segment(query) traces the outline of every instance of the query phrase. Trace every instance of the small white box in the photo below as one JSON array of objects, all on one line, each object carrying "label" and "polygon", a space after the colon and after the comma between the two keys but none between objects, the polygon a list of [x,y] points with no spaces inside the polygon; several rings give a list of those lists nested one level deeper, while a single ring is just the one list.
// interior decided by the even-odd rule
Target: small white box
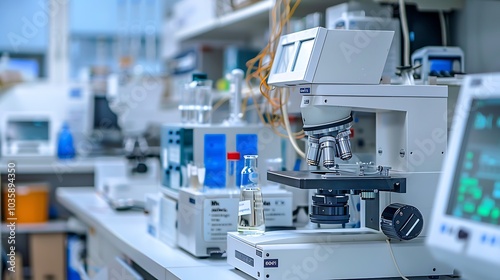
[{"label": "small white box", "polygon": [[147,232],[154,237],[157,238],[159,237],[160,215],[160,206],[162,194],[160,193],[150,193],[145,195],[145,212],[148,213],[147,224]]}]

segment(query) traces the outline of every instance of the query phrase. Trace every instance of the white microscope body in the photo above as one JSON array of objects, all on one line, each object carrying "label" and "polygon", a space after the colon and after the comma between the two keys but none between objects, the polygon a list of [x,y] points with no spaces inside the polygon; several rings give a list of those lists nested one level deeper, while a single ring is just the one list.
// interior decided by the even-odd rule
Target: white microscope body
[{"label": "white microscope body", "polygon": [[[228,233],[228,263],[257,279],[348,279],[452,275],[453,268],[438,262],[431,256],[424,243],[426,229],[447,143],[447,88],[439,86],[380,85],[379,81],[392,38],[392,31],[352,31],[315,28],[287,35],[281,38],[269,80],[269,84],[290,87],[292,94],[303,94],[301,106],[304,129],[308,138],[307,162],[311,170],[292,172],[268,172],[268,180],[302,189],[317,189],[309,212],[312,223],[345,225],[349,220],[348,195],[361,195],[361,224],[359,228],[311,229],[269,232],[261,236],[245,236],[234,233]],[[341,160],[348,160],[351,156],[349,136],[352,123],[351,111],[372,112],[376,114],[376,163],[372,164],[343,165]],[[368,40],[361,46],[361,39]]]},{"label": "white microscope body", "polygon": [[124,150],[125,154],[123,158],[102,161],[97,163],[95,183],[98,192],[102,194],[114,208],[127,208],[137,206],[144,207],[145,193],[158,193],[160,184],[160,163],[158,157],[153,157],[155,153],[146,141],[145,135],[150,127],[158,126],[158,132],[160,125],[167,120],[175,121],[179,118],[177,113],[162,107],[162,100],[165,88],[164,82],[161,77],[149,75],[134,77],[120,83],[118,75],[110,75],[108,82],[108,99],[111,110],[117,115],[119,124],[124,138]]}]

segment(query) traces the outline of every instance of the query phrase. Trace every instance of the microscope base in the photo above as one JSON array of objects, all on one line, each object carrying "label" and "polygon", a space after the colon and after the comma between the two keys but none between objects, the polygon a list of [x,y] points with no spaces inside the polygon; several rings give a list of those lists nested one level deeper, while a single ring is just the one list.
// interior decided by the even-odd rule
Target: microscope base
[{"label": "microscope base", "polygon": [[[327,230],[301,230],[268,232],[261,236],[244,236],[234,232],[228,233],[228,242],[227,259],[229,264],[251,276],[258,279],[356,279],[400,277],[393,260],[385,236],[380,232],[369,229],[331,229]],[[405,276],[430,276],[453,275],[453,268],[438,262],[430,254],[424,243],[424,237],[405,242],[391,241],[391,245],[394,256],[401,272]]]}]

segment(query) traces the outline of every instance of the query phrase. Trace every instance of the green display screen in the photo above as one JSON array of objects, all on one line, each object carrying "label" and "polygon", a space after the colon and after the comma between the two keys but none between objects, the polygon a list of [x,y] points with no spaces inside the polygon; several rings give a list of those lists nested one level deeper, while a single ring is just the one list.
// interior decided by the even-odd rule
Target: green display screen
[{"label": "green display screen", "polygon": [[473,100],[467,123],[453,182],[453,186],[447,210],[447,214],[457,217],[490,224],[500,225],[500,99],[482,99],[480,100]]}]

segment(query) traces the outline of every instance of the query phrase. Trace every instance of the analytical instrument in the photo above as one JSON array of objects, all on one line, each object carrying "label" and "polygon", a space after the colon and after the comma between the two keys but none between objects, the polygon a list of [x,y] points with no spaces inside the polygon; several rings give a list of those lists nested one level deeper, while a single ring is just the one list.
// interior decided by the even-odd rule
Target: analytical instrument
[{"label": "analytical instrument", "polygon": [[[177,218],[177,245],[197,257],[226,256],[227,244],[226,240],[227,236],[227,232],[236,231],[238,219],[238,209],[239,193],[232,190],[227,190],[207,192],[196,191],[191,188],[184,188],[179,191]],[[277,227],[292,227],[292,193],[283,189],[276,187],[267,186],[263,188],[262,192],[266,227],[270,228]]]},{"label": "analytical instrument", "polygon": [[458,47],[429,46],[431,47],[426,47],[416,50],[412,55],[411,60],[413,66],[422,66],[415,69],[415,79],[425,82],[427,81],[429,76],[434,76],[440,78],[453,78],[457,74],[462,74],[465,72],[464,63],[464,55],[462,50]]},{"label": "analytical instrument", "polygon": [[[160,239],[175,244],[196,256],[201,257],[225,255],[226,249],[226,232],[236,230],[238,215],[238,194],[237,189],[241,183],[238,175],[234,186],[227,186],[226,181],[226,152],[237,151],[242,155],[236,166],[236,174],[240,174],[243,167],[243,155],[259,154],[259,173],[266,174],[266,161],[281,157],[281,138],[269,128],[262,125],[250,124],[240,121],[221,124],[165,124],[162,128],[161,147],[162,190],[165,196],[162,202],[160,229]],[[267,185],[267,181],[264,176],[261,181],[268,210],[268,226],[292,226],[292,196],[291,192]],[[193,177],[190,171],[194,168],[204,170]]]},{"label": "analytical instrument", "polygon": [[90,91],[85,84],[69,83],[56,84],[44,82],[25,83],[14,86],[4,91],[0,100],[0,128],[2,151],[2,157],[14,157],[18,159],[41,160],[54,160],[56,155],[58,133],[63,123],[68,124],[74,141],[74,145],[78,154],[84,154],[89,144],[88,137],[91,128],[92,102]]},{"label": "analytical instrument", "polygon": [[162,103],[165,86],[161,77],[143,74],[136,76],[125,76],[111,75],[108,79],[108,90],[106,98],[109,102],[110,109],[117,115],[119,125],[124,139],[123,144],[124,157],[111,162],[107,161],[96,163],[95,185],[98,191],[103,194],[114,208],[123,209],[139,206],[144,207],[145,193],[156,192],[160,184],[160,164],[158,158],[159,152],[147,142],[146,133],[156,128],[159,132],[161,123],[166,119],[174,121],[179,118],[176,113],[172,113],[165,109]]},{"label": "analytical instrument", "polygon": [[[301,108],[304,131],[308,137],[307,160],[310,170],[290,172],[268,172],[268,180],[303,189],[317,189],[312,198],[310,219],[313,223],[337,228],[270,232],[258,237],[243,236],[233,232],[228,234],[228,263],[256,279],[342,279],[383,278],[405,276],[436,276],[453,274],[453,268],[434,260],[423,242],[432,203],[429,199],[434,196],[446,147],[447,131],[445,115],[447,87],[426,86],[383,85],[379,83],[392,38],[392,31],[356,31],[315,29],[284,35],[280,40],[268,84],[290,87],[291,94],[303,94]],[[376,154],[374,163],[342,164],[352,156],[349,137],[352,124],[352,111],[373,112],[376,116]],[[342,228],[350,219],[348,197],[356,194],[362,198],[360,228]],[[368,39],[363,46],[359,44],[360,37]],[[350,46],[350,52],[346,52],[346,46]]]},{"label": "analytical instrument", "polygon": [[500,179],[499,175],[500,167],[500,72],[495,74],[471,75],[465,78],[456,107],[448,150],[435,199],[434,207],[427,240],[427,244],[436,258],[445,263],[456,266],[465,279],[498,279],[498,274],[500,247]]},{"label": "analytical instrument", "polygon": [[1,126],[4,131],[1,135],[2,151],[2,156],[7,157],[54,157],[56,154],[56,136],[57,132],[54,115],[49,112],[7,112],[3,117]]}]

